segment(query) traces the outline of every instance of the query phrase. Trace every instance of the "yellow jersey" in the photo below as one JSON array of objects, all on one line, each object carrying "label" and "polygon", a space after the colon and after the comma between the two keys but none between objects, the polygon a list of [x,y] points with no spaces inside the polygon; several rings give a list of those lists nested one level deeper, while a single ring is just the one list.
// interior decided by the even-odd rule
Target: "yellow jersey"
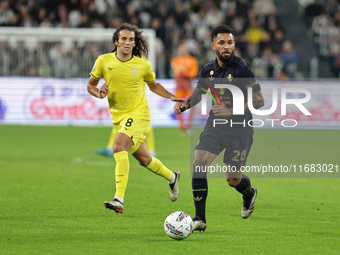
[{"label": "yellow jersey", "polygon": [[97,58],[90,74],[92,77],[99,80],[104,76],[105,82],[109,88],[108,100],[110,109],[112,116],[112,120],[114,124],[122,120],[127,113],[132,111],[135,109],[147,111],[150,116],[149,110],[145,96],[145,82],[151,82],[155,80],[155,74],[152,69],[151,65],[149,61],[140,57],[134,56],[129,60],[124,62],[120,61],[116,56],[116,52],[110,53],[101,55]]}]

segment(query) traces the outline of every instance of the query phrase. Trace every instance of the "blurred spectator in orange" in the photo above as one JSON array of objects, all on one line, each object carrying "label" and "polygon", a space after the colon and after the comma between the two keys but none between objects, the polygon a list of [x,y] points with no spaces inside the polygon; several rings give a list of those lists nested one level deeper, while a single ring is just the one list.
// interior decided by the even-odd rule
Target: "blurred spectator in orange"
[{"label": "blurred spectator in orange", "polygon": [[[191,91],[191,79],[197,77],[199,69],[198,62],[196,58],[190,54],[187,46],[185,42],[182,42],[178,47],[177,51],[178,55],[171,60],[171,66],[174,73],[174,77],[176,81],[176,96],[187,99],[190,95]],[[178,116],[180,123],[180,130],[185,132],[185,129],[190,128],[190,124],[192,113],[191,111],[187,125],[184,125],[182,114]]]}]

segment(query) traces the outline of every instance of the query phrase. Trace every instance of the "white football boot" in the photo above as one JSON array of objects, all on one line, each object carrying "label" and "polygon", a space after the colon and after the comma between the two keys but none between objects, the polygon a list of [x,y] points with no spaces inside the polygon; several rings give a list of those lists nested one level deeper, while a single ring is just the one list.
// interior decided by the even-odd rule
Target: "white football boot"
[{"label": "white football boot", "polygon": [[175,201],[177,200],[179,193],[178,182],[180,178],[180,172],[178,171],[172,171],[174,172],[176,176],[175,178],[175,182],[173,184],[169,184],[169,192],[170,200],[174,202]]},{"label": "white football boot", "polygon": [[250,200],[246,201],[244,200],[242,205],[242,209],[241,212],[242,218],[246,219],[247,218],[253,213],[255,205],[255,201],[257,194],[257,188],[252,186],[254,193],[253,197]]},{"label": "white football boot", "polygon": [[117,213],[121,213],[121,215],[124,211],[124,208],[122,203],[121,203],[116,199],[115,199],[111,201],[105,201],[104,204],[107,209],[113,210]]}]

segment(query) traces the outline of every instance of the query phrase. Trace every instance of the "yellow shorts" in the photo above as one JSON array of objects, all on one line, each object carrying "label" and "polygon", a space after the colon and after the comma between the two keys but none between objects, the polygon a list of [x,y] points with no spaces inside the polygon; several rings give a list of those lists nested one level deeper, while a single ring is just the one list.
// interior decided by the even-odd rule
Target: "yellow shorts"
[{"label": "yellow shorts", "polygon": [[130,113],[126,114],[126,116],[119,122],[114,124],[114,128],[115,128],[117,132],[120,132],[125,134],[131,138],[134,144],[129,150],[129,151],[132,155],[138,149],[140,145],[145,139],[145,133],[144,135],[145,130],[149,127],[151,119],[151,115],[149,111],[131,111]]}]

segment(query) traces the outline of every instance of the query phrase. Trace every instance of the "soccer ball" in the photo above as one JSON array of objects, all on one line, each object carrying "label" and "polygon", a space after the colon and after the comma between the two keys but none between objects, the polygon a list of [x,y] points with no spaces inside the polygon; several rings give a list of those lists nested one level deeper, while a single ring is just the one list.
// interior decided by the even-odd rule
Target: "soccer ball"
[{"label": "soccer ball", "polygon": [[191,217],[187,214],[181,211],[177,211],[175,212],[170,214],[165,220],[164,225],[164,229],[167,235],[172,238],[174,239],[181,240],[187,238],[192,232],[192,221]]}]

